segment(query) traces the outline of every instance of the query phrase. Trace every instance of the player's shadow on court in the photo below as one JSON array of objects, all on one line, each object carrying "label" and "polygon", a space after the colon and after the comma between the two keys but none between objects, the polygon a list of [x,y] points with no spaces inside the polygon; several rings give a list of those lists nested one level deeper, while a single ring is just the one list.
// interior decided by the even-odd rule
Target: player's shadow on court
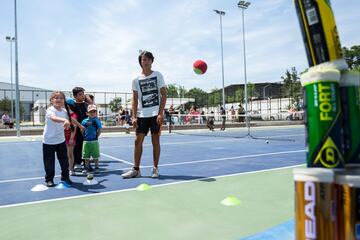
[{"label": "player's shadow on court", "polygon": [[99,162],[100,167],[101,166],[107,166],[112,163],[114,163],[118,164],[120,162],[118,161],[109,160],[101,162],[101,159]]},{"label": "player's shadow on court", "polygon": [[[107,179],[103,179],[103,180],[98,181],[98,183],[93,185],[85,185],[81,182],[73,182],[72,187],[77,189],[82,192],[93,193],[99,193],[103,191],[100,191],[106,188],[104,185],[101,184],[106,181],[107,181]],[[84,178],[84,183],[86,180],[86,178]]]},{"label": "player's shadow on court", "polygon": [[[98,178],[99,177],[105,177],[109,175],[121,175],[123,172],[124,171],[119,169],[109,170],[107,169],[102,166],[100,166],[100,172],[96,173],[92,172],[90,173],[93,173],[94,177]],[[86,177],[87,174],[82,173],[78,173],[77,172],[76,177]]]}]

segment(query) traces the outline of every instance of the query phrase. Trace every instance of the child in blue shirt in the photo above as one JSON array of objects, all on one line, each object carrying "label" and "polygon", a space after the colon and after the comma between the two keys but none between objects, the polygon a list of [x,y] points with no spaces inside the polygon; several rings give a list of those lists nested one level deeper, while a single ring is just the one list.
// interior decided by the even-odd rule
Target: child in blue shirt
[{"label": "child in blue shirt", "polygon": [[95,164],[95,173],[99,173],[99,161],[100,153],[98,140],[99,134],[100,136],[102,126],[100,121],[97,116],[97,110],[95,104],[90,104],[87,109],[87,113],[88,118],[84,119],[81,124],[86,128],[83,133],[84,137],[82,152],[82,158],[85,162],[85,167],[82,173],[87,173],[90,167],[89,163],[91,158],[92,158]]}]

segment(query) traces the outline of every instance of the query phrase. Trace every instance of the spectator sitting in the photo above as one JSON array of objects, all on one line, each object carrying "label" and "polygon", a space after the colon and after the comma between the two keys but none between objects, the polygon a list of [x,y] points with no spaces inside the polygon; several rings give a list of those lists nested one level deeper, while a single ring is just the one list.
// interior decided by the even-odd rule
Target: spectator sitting
[{"label": "spectator sitting", "polygon": [[11,119],[6,111],[2,114],[1,121],[2,119],[2,124],[8,126],[9,128],[13,128],[14,123],[11,121]]},{"label": "spectator sitting", "polygon": [[296,110],[294,105],[289,109],[290,117],[289,115],[290,120],[296,120],[296,116],[297,118],[296,114]]},{"label": "spectator sitting", "polygon": [[208,130],[214,131],[214,113],[212,110],[211,113],[207,118],[207,127],[210,129]]},{"label": "spectator sitting", "polygon": [[195,121],[196,121],[197,118],[195,118],[199,115],[199,111],[198,113],[197,110],[195,106],[192,106],[189,112],[188,116],[186,116],[186,123],[189,124]]}]

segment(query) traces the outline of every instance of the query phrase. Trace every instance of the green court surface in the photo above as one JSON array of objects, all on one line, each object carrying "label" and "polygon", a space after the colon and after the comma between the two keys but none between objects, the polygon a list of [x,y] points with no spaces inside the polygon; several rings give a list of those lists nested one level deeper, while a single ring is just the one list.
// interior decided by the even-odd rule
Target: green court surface
[{"label": "green court surface", "polygon": [[[65,199],[61,199],[0,208],[1,240],[26,239],[46,240],[63,239],[102,239],[178,239],[185,240],[214,239],[218,240],[237,239],[263,231],[293,218],[294,212],[294,191],[292,173],[293,167],[238,174],[233,175],[154,186],[149,190],[143,191],[132,189]],[[224,206],[220,202],[228,196],[236,196],[241,202],[238,206]]]}]

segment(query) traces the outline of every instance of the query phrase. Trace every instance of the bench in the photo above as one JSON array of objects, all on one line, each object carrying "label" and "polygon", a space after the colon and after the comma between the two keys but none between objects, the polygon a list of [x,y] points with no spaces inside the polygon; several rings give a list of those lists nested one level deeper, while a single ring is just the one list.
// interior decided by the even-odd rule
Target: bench
[{"label": "bench", "polygon": [[9,129],[14,127],[10,127],[9,125],[6,125],[1,122],[0,123],[0,129]]},{"label": "bench", "polygon": [[10,127],[7,125],[3,125],[1,122],[0,125],[0,129],[8,129]]}]

